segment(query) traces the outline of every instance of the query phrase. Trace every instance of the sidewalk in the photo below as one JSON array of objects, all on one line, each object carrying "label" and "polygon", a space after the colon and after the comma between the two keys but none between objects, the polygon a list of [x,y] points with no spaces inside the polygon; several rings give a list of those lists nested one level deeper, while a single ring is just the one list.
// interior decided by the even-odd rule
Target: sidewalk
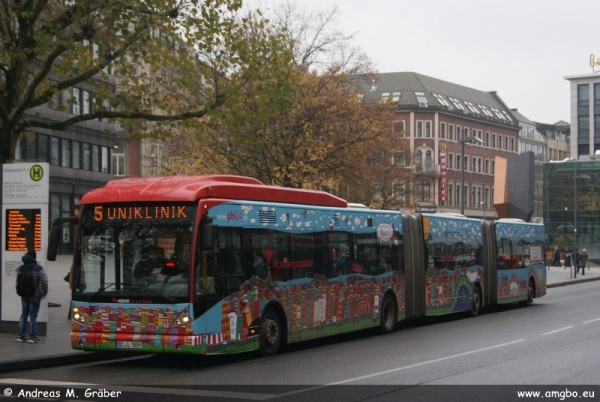
[{"label": "sidewalk", "polygon": [[[79,363],[118,357],[123,357],[127,354],[108,352],[86,352],[72,349],[70,345],[70,321],[67,317],[70,300],[70,293],[68,285],[63,279],[70,266],[71,256],[58,256],[57,261],[49,262],[45,268],[49,278],[48,311],[48,333],[43,343],[33,344],[17,342],[17,334],[0,333],[0,342],[3,346],[0,355],[0,373],[14,371],[37,368]],[[584,275],[579,274],[576,278],[572,278],[570,270],[566,270],[561,267],[551,267],[547,272],[547,288],[596,280],[600,280],[600,266],[593,265]]]}]

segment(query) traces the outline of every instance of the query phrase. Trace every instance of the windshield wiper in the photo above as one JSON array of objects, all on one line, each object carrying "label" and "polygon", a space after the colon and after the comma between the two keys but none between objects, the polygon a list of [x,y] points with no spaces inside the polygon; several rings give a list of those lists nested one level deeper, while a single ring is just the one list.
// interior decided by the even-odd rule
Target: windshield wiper
[{"label": "windshield wiper", "polygon": [[116,283],[110,283],[105,286],[100,288],[93,294],[88,297],[88,301],[90,301],[97,296],[102,293],[107,289],[111,287],[112,286],[116,285]]},{"label": "windshield wiper", "polygon": [[126,288],[135,292],[147,292],[157,296],[159,296],[168,301],[172,303],[176,302],[176,299],[173,298],[169,296],[163,294],[159,292],[145,287],[141,287],[136,285],[131,285],[133,286]]}]

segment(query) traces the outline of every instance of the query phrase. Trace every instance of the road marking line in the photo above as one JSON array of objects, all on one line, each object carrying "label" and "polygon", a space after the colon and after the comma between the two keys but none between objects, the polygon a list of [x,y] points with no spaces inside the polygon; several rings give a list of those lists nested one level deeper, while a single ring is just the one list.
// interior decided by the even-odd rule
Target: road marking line
[{"label": "road marking line", "polygon": [[570,326],[555,330],[545,333],[541,334],[543,335],[547,335],[555,333],[569,329],[573,328],[573,326]]},{"label": "road marking line", "polygon": [[597,319],[593,319],[588,321],[582,322],[585,324],[597,321],[600,321],[600,318],[595,318]]},{"label": "road marking line", "polygon": [[117,391],[137,393],[175,395],[200,396],[243,399],[260,400],[270,399],[277,395],[272,394],[250,393],[224,391],[204,390],[197,390],[185,389],[132,386],[122,385],[124,386],[80,383],[56,381],[39,380],[19,379],[8,378],[10,379],[0,379],[0,384],[22,385],[43,386],[57,386],[71,388],[84,389],[91,388],[94,390],[101,389],[105,389],[109,391]]},{"label": "road marking line", "polygon": [[527,339],[519,339],[514,341],[474,350],[457,354],[444,357],[410,365],[396,368],[379,372],[357,377],[352,378],[327,384],[325,385],[338,385],[356,381],[374,377],[383,375],[404,370],[435,363],[442,361],[465,356],[489,350],[506,346],[512,345],[526,340]]}]

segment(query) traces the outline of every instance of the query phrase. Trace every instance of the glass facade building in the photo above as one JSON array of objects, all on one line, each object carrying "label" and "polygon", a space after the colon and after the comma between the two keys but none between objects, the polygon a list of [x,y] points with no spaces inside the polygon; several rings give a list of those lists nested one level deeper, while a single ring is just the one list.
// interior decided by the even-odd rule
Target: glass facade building
[{"label": "glass facade building", "polygon": [[566,249],[573,249],[575,240],[574,233],[575,227],[577,231],[577,248],[580,250],[585,247],[590,258],[600,258],[600,161],[595,160],[583,162],[569,161],[544,164],[543,189],[543,209],[546,240],[546,246],[550,249],[558,245],[562,252]]}]

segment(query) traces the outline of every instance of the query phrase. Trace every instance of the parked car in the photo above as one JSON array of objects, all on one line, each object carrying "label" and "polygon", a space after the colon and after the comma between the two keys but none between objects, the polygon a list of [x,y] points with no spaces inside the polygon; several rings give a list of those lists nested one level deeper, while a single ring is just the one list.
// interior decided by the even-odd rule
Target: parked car
[{"label": "parked car", "polygon": [[101,235],[99,236],[91,236],[88,242],[89,250],[94,253],[102,254],[107,253],[109,254],[114,252],[115,248],[115,244],[110,237]]}]

